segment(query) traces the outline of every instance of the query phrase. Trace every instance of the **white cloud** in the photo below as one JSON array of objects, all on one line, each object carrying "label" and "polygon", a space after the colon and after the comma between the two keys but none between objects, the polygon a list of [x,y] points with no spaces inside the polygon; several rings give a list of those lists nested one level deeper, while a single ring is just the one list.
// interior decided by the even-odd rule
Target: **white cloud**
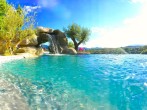
[{"label": "white cloud", "polygon": [[38,6],[42,7],[40,8],[44,8],[48,9],[54,13],[55,13],[56,16],[66,19],[69,19],[71,17],[71,13],[69,9],[67,9],[64,5],[60,3],[60,0],[39,0],[38,2]]},{"label": "white cloud", "polygon": [[58,0],[39,0],[38,3],[38,5],[44,8],[53,8],[57,6],[59,2]]},{"label": "white cloud", "polygon": [[24,6],[23,11],[24,9],[25,14],[31,13],[32,12],[37,9],[42,8],[39,6]]},{"label": "white cloud", "polygon": [[[94,47],[98,46],[103,47],[118,47],[130,45],[137,44],[147,44],[147,12],[147,2],[146,3],[144,2],[140,10],[139,14],[134,17],[130,18],[126,18],[123,22],[123,24],[116,28],[106,28],[94,27],[91,29],[92,31],[91,39],[89,41],[86,45],[88,47]],[[135,2],[140,1],[144,1],[142,0],[131,0]],[[143,0],[146,1],[147,0]]]},{"label": "white cloud", "polygon": [[143,3],[147,2],[147,0],[129,0],[133,3]]}]

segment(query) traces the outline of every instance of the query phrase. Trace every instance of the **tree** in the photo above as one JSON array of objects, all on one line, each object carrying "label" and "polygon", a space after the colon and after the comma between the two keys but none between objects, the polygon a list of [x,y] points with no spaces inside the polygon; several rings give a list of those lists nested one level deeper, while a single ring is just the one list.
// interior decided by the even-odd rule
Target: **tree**
[{"label": "tree", "polygon": [[90,30],[87,28],[81,27],[80,25],[73,23],[73,24],[68,26],[68,27],[63,29],[65,33],[68,38],[71,38],[72,42],[73,40],[75,50],[78,51],[78,48],[80,44],[85,43],[88,41],[90,33]]},{"label": "tree", "polygon": [[11,5],[7,5],[7,9],[4,15],[3,16],[2,22],[0,22],[1,23],[0,26],[0,40],[2,40],[4,45],[5,53],[5,54],[9,55],[13,54],[13,51],[14,53],[16,47],[20,42],[28,37],[32,36],[35,33],[33,29],[33,23],[35,23],[31,21],[34,21],[30,19],[34,18],[30,16],[26,16],[23,11],[21,7],[19,5],[17,9],[16,9]]}]

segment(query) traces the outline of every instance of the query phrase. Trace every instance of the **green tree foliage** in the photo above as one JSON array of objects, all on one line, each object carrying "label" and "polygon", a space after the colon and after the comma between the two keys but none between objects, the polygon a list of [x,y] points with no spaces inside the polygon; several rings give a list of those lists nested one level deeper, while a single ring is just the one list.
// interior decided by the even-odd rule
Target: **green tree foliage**
[{"label": "green tree foliage", "polygon": [[71,38],[72,42],[73,40],[75,50],[79,51],[78,50],[78,48],[80,44],[85,43],[88,41],[90,33],[90,30],[87,28],[81,27],[80,25],[73,23],[73,24],[68,26],[68,27],[63,29],[68,38]]},{"label": "green tree foliage", "polygon": [[0,26],[1,24],[1,23],[5,14],[6,14],[7,9],[8,5],[6,2],[6,0],[0,0]]},{"label": "green tree foliage", "polygon": [[68,47],[70,47],[74,48],[74,46],[73,42],[68,42]]},{"label": "green tree foliage", "polygon": [[33,25],[34,22],[31,21],[32,17],[30,16],[26,16],[23,11],[21,7],[19,5],[17,9],[16,9],[12,6],[11,5],[7,5],[7,9],[4,16],[3,17],[2,22],[0,22],[0,40],[3,41],[5,52],[5,54],[10,54],[11,56],[15,50],[17,46],[20,42],[28,37],[32,36],[34,34]]},{"label": "green tree foliage", "polygon": [[7,5],[6,0],[0,0],[0,13],[1,13],[5,12]]}]

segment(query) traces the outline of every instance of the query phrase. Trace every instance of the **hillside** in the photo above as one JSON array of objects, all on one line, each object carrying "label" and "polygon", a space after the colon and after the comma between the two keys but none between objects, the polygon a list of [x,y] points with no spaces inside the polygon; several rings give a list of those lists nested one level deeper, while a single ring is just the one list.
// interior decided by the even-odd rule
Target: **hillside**
[{"label": "hillside", "polygon": [[147,46],[125,46],[127,47],[113,48],[86,48],[85,50],[86,52],[90,52],[92,54],[147,54]]}]

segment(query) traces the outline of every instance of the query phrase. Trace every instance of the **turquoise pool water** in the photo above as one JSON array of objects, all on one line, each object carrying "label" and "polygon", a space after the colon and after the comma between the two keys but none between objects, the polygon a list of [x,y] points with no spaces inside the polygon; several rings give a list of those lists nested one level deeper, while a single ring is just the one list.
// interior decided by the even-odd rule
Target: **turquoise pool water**
[{"label": "turquoise pool water", "polygon": [[25,97],[31,109],[32,110],[147,110],[147,55],[72,55],[65,55],[57,56],[45,55],[39,58],[29,59],[25,59],[14,61],[4,64],[0,66],[0,78],[3,78],[19,87],[21,91]]}]

